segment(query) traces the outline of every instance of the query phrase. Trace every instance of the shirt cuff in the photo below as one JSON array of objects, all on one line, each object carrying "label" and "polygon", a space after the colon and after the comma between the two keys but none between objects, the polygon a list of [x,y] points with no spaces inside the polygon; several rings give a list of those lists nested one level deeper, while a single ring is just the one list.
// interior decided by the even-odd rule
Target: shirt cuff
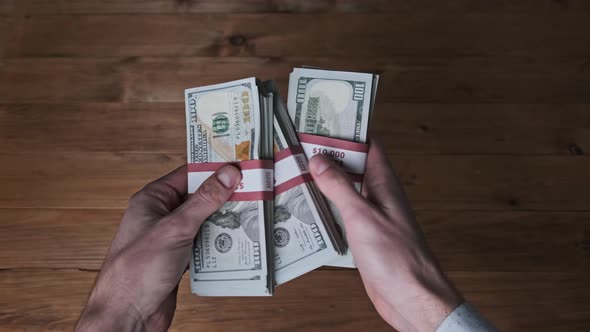
[{"label": "shirt cuff", "polygon": [[473,331],[482,332],[497,332],[498,330],[476,310],[473,306],[468,303],[464,303],[456,308],[442,323],[437,329],[436,332],[475,332]]}]

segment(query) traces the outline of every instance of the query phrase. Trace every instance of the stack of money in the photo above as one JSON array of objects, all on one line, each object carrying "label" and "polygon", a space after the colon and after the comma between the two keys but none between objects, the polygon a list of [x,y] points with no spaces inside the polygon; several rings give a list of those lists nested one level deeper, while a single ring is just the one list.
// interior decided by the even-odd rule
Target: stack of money
[{"label": "stack of money", "polygon": [[[272,172],[270,182],[271,196],[254,200],[230,200],[219,210],[206,219],[195,239],[190,263],[191,289],[196,294],[210,296],[257,296],[272,295],[275,283],[274,279],[272,233],[273,213]],[[213,165],[231,162],[246,162],[264,159],[271,160],[273,156],[273,133],[272,96],[259,92],[256,79],[250,78],[237,81],[185,90],[187,137],[187,157],[189,165],[189,192],[194,192],[200,184],[196,179],[209,174],[198,171],[191,173],[191,166]]]},{"label": "stack of money", "polygon": [[274,159],[274,187],[270,181],[271,196],[244,196],[239,187],[228,203],[205,220],[195,239],[190,265],[191,289],[195,294],[209,296],[259,296],[272,295],[275,287],[324,265],[354,267],[353,261],[344,239],[345,231],[336,208],[326,200],[312,180],[307,167],[307,158],[298,137],[298,132],[360,143],[366,143],[368,126],[372,112],[378,77],[370,74],[295,68],[290,77],[289,86],[289,104],[286,108],[274,81],[261,82],[253,78],[185,90],[187,133],[187,157],[189,165],[189,192],[194,192],[206,177],[216,168],[210,166],[233,163],[242,168],[242,184],[251,182],[244,169],[252,161]]},{"label": "stack of money", "polygon": [[264,90],[273,95],[275,120],[274,127],[275,157],[275,212],[274,226],[275,274],[277,286],[317,268],[330,263],[346,252],[347,248],[338,230],[334,219],[323,196],[311,179],[307,166],[307,160],[300,146],[296,133],[274,81],[263,82]]},{"label": "stack of money", "polygon": [[[289,80],[288,103],[288,111],[293,124],[297,132],[328,137],[343,140],[361,143],[366,143],[369,124],[373,112],[378,80],[378,76],[373,74],[352,72],[335,71],[307,68],[294,68]],[[327,265],[346,267],[354,267],[353,256],[348,252],[342,256]],[[333,204],[329,204],[331,211],[342,230],[344,239],[346,232],[339,214]],[[356,187],[360,191],[360,183]]]}]

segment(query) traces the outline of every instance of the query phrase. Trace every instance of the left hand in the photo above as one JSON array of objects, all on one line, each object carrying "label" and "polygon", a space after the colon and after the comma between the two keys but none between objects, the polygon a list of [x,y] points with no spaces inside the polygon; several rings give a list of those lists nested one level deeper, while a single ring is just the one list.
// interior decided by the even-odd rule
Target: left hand
[{"label": "left hand", "polygon": [[149,184],[132,196],[117,233],[108,252],[86,306],[76,327],[80,331],[101,331],[106,330],[129,331],[144,330],[165,331],[171,324],[175,309],[178,285],[188,265],[194,238],[204,220],[223,205],[235,190],[241,179],[240,170],[230,165],[223,167],[203,183],[196,193],[187,198],[187,166],[181,167],[169,174]]}]

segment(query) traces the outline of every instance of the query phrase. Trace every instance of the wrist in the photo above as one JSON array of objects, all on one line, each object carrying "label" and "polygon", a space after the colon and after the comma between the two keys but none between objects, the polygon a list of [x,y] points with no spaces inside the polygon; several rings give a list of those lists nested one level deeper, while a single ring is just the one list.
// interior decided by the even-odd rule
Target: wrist
[{"label": "wrist", "polygon": [[405,319],[412,326],[406,330],[425,331],[435,331],[449,314],[464,301],[461,295],[446,278],[440,271],[431,271],[427,275],[419,274],[413,276],[414,281],[412,284],[414,296],[411,300],[405,302],[400,310]]},{"label": "wrist", "polygon": [[366,284],[367,291],[372,300],[375,307],[384,320],[397,330],[402,331],[426,331],[431,332],[436,330],[448,315],[464,301],[461,295],[452,285],[435,265],[426,264],[426,266],[421,264],[419,269],[411,268],[399,268],[388,288],[374,287],[370,284]]}]

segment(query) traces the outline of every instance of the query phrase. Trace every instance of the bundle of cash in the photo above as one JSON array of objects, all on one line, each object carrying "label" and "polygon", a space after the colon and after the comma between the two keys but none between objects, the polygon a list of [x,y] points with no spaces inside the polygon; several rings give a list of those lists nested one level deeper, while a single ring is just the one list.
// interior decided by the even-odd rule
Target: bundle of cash
[{"label": "bundle of cash", "polygon": [[190,262],[191,288],[195,294],[210,296],[255,296],[272,295],[275,286],[284,283],[330,262],[345,253],[347,249],[325,199],[312,181],[307,166],[307,160],[301,148],[286,108],[273,81],[261,82],[253,78],[186,90],[187,149],[189,192],[194,192],[203,181],[217,168],[226,163],[236,163],[242,167],[243,183],[251,181],[243,168],[250,162],[262,159],[272,159],[275,151],[281,159],[277,161],[276,177],[271,185],[272,197],[258,197],[253,199],[238,188],[228,203],[205,220],[194,241],[192,258]]},{"label": "bundle of cash", "polygon": [[305,142],[300,144],[299,135],[309,134],[360,143],[366,143],[368,126],[372,112],[378,77],[371,74],[341,72],[296,68],[290,76],[288,108],[283,102],[274,81],[261,82],[252,78],[185,90],[187,137],[187,149],[189,192],[194,192],[207,177],[224,164],[231,163],[241,168],[243,177],[241,184],[226,204],[206,219],[195,239],[190,264],[191,288],[194,294],[209,296],[259,296],[272,295],[275,287],[324,265],[354,266],[344,238],[345,233],[337,209],[326,200],[312,180],[307,167],[307,158],[312,156],[305,149]]},{"label": "bundle of cash", "polygon": [[[257,168],[258,160],[267,159],[271,164],[269,184],[271,196],[255,197],[237,191],[223,207],[206,219],[195,239],[190,263],[191,289],[196,294],[210,296],[259,296],[272,295],[274,288],[274,258],[272,240],[273,206],[272,181],[273,134],[272,96],[259,93],[256,78],[250,78],[230,82],[185,90],[187,137],[187,157],[189,165],[189,192],[194,192],[206,177],[212,173],[202,172],[203,166],[220,165],[230,162],[238,162],[238,166],[254,164]],[[259,173],[247,177],[242,167],[243,180],[240,186],[257,186],[251,180]]]},{"label": "bundle of cash", "polygon": [[274,106],[275,178],[275,207],[274,216],[275,274],[277,285],[282,284],[330,262],[345,253],[347,249],[325,200],[311,178],[307,165],[307,160],[300,146],[298,138],[274,81],[267,81],[262,84],[265,91],[273,95]]},{"label": "bundle of cash", "polygon": [[[295,68],[290,75],[288,97],[288,111],[296,132],[328,137],[353,142],[366,143],[369,123],[373,112],[379,76],[367,73],[335,71],[307,68]],[[348,252],[343,256],[339,257],[327,265],[347,267],[354,267],[353,256]],[[346,232],[337,209],[329,203],[332,213],[342,230],[344,239]],[[338,159],[338,153],[329,156]],[[360,191],[360,182],[356,187]]]}]

